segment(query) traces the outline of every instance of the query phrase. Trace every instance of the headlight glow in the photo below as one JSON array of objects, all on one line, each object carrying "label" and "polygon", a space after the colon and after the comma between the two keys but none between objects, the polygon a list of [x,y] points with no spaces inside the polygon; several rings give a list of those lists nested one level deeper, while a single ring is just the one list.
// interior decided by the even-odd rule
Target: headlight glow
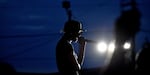
[{"label": "headlight glow", "polygon": [[110,52],[114,52],[115,48],[115,43],[111,42],[108,47],[108,51]]},{"label": "headlight glow", "polygon": [[106,52],[107,48],[107,44],[105,42],[101,42],[97,44],[97,48],[99,52],[104,53]]},{"label": "headlight glow", "polygon": [[123,46],[124,49],[130,49],[131,47],[131,43],[129,42],[125,42],[125,44]]}]

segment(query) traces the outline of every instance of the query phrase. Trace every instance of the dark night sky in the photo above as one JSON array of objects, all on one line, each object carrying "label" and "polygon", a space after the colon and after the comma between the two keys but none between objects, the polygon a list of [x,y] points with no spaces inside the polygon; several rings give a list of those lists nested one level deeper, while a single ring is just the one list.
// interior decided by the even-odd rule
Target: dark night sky
[{"label": "dark night sky", "polygon": [[[10,63],[17,71],[22,72],[39,72],[46,73],[57,72],[56,64],[55,59],[55,47],[58,40],[61,36],[60,30],[61,31],[62,29],[64,24],[67,19],[66,11],[62,8],[61,4],[62,0],[0,0],[0,26],[1,24],[0,31],[0,59],[3,61]],[[99,40],[106,40],[108,41],[113,39],[112,36],[113,38],[112,32],[114,27],[114,23],[117,17],[121,14],[120,11],[120,6],[119,4],[120,0],[70,0],[71,2],[71,8],[73,15],[73,19],[77,20],[82,22],[83,26],[83,28],[87,30],[87,32],[83,34],[86,38],[90,39]],[[137,0],[138,6],[139,9],[142,15],[141,22],[141,29],[146,30],[148,31],[146,32],[141,31],[137,34],[136,39],[136,48],[137,52],[141,47],[141,43],[142,44],[145,37],[146,36],[150,39],[150,26],[150,20],[149,22],[150,16],[150,0]],[[91,43],[87,44],[85,60],[84,61],[83,68],[91,68],[96,67],[103,66],[105,57],[104,54],[100,54],[95,48],[95,44],[89,44]]]}]

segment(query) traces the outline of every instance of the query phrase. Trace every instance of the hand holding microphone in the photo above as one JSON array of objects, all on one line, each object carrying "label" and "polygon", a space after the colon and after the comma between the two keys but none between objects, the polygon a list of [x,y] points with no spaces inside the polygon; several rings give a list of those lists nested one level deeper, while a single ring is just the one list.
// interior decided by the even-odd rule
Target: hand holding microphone
[{"label": "hand holding microphone", "polygon": [[83,46],[85,45],[86,41],[84,37],[79,37],[78,39],[78,43]]},{"label": "hand holding microphone", "polygon": [[90,43],[97,43],[97,41],[86,39],[83,37],[79,37],[78,40],[80,44],[83,40],[84,41]]}]

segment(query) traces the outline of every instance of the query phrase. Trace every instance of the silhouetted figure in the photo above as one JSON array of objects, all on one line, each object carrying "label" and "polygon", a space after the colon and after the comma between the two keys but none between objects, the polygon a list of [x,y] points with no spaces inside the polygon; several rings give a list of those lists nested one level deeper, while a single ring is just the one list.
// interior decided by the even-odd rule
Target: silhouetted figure
[{"label": "silhouetted figure", "polygon": [[4,62],[0,62],[0,75],[11,75],[16,74],[16,70],[8,63]]},{"label": "silhouetted figure", "polygon": [[[120,0],[122,1],[121,6],[122,6],[121,10],[122,8],[121,14],[117,19],[115,23],[115,47],[116,45],[115,51],[112,57],[111,64],[110,62],[109,74],[111,75],[113,73],[114,74],[121,74],[119,75],[126,74],[126,75],[129,74],[134,73],[135,67],[135,37],[137,33],[138,31],[139,33],[141,22],[140,24],[141,14],[136,5],[136,0],[132,0],[125,2],[127,0]],[[123,46],[126,42],[130,42],[131,45],[130,49],[126,50]],[[122,10],[126,7],[131,7],[131,8],[127,10]],[[111,74],[110,73],[111,72],[112,72]]]},{"label": "silhouetted figure", "polygon": [[[85,45],[86,43],[83,37],[81,37],[81,33],[83,32],[81,23],[77,21],[71,20],[69,22],[68,20],[65,24],[64,29],[64,34],[60,40],[59,41],[56,47],[56,57],[57,65],[58,69],[61,74],[62,75],[79,75],[79,71],[81,70],[81,66],[83,62],[85,51]],[[78,56],[76,52],[75,54],[75,51],[73,47],[72,42],[76,42],[77,43],[78,41],[79,45],[79,49],[80,49],[78,54]]]},{"label": "silhouetted figure", "polygon": [[[142,49],[138,56],[137,61],[137,67],[136,71],[139,75],[139,73],[146,73],[148,75],[150,74],[150,68],[149,70],[150,64],[150,42],[147,40],[144,44]],[[142,75],[143,75],[144,74],[142,74]]]}]

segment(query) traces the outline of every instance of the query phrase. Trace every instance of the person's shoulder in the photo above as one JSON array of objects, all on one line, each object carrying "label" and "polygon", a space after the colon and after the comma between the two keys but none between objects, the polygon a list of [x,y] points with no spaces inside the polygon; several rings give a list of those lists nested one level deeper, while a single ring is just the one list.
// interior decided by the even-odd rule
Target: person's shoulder
[{"label": "person's shoulder", "polygon": [[67,47],[71,46],[69,42],[67,40],[61,39],[60,39],[57,44],[57,46],[66,47]]},{"label": "person's shoulder", "polygon": [[67,41],[63,39],[60,39],[58,42],[58,44],[64,45],[62,44],[67,44]]}]

